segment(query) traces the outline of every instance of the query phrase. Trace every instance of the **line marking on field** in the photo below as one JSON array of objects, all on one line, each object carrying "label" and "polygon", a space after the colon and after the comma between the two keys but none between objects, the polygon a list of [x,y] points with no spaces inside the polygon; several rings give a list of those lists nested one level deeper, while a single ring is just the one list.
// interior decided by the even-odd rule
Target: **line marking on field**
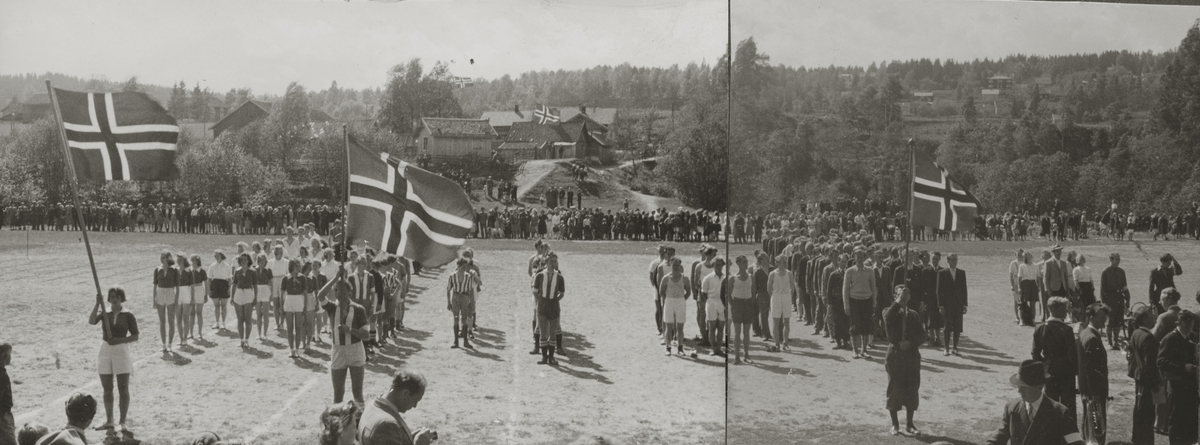
[{"label": "line marking on field", "polygon": [[[90,381],[86,384],[77,388],[73,391],[47,404],[42,407],[15,417],[15,424],[19,425],[30,420],[35,419],[47,410],[56,406],[60,407],[64,405],[68,398],[76,392],[83,392],[92,389],[100,384],[99,377]],[[134,364],[135,371],[143,365],[148,360],[161,356],[161,352],[152,354],[137,360]]]},{"label": "line marking on field", "polygon": [[315,376],[309,379],[304,385],[293,394],[293,396],[284,403],[280,410],[273,414],[268,420],[252,430],[250,435],[243,438],[242,441],[247,444],[251,443],[260,436],[270,431],[274,425],[299,399],[316,385],[319,379]]}]

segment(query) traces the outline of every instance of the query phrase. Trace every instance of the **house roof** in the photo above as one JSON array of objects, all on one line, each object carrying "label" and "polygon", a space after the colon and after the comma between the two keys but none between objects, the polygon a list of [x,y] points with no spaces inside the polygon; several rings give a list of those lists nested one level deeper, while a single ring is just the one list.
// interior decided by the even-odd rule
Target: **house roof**
[{"label": "house roof", "polygon": [[540,148],[546,144],[542,142],[526,142],[506,141],[497,148],[499,150],[531,150]]},{"label": "house roof", "polygon": [[[559,112],[560,122],[567,122],[582,119],[586,119],[605,127],[605,131],[612,125],[617,115],[617,108],[597,108],[587,107],[587,113],[581,113],[578,106],[565,107],[563,106],[549,107]],[[513,110],[493,111],[482,112],[481,119],[488,120],[492,126],[510,126],[517,122],[531,122],[536,107],[526,107],[519,114]]]},{"label": "house roof", "polygon": [[480,119],[489,121],[493,127],[499,127],[510,126],[515,122],[531,122],[533,111],[524,111],[519,114],[511,109],[506,111],[484,111]]},{"label": "house roof", "polygon": [[532,122],[514,122],[506,142],[574,142],[574,138],[567,133],[562,125],[557,125],[551,124],[545,125]]},{"label": "house roof", "polygon": [[498,135],[486,119],[463,119],[441,118],[421,118],[421,126],[425,128],[435,137],[464,138],[494,138]]},{"label": "house roof", "polygon": [[[606,127],[611,126],[616,118],[617,112],[617,108],[599,108],[587,107],[586,117],[595,122]],[[575,120],[577,116],[581,115],[578,107],[557,107],[560,111],[560,121],[565,122]]]},{"label": "house roof", "polygon": [[[262,111],[264,115],[270,115],[273,106],[273,102],[254,100],[250,100],[234,108],[217,122],[210,126],[209,129],[224,131],[225,126],[234,125],[232,120],[237,119],[243,119],[246,117],[240,115],[243,113],[237,113],[237,111],[247,107],[253,107]],[[321,110],[309,108],[309,119],[314,122],[332,122],[336,120]]]}]

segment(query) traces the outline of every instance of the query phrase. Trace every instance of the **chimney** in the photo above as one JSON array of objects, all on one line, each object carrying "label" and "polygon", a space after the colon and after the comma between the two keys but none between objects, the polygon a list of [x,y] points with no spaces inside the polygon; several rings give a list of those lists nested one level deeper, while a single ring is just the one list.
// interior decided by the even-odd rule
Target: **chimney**
[{"label": "chimney", "polygon": [[581,114],[585,114],[587,113],[585,104],[584,106],[582,103],[579,107],[579,111]]}]

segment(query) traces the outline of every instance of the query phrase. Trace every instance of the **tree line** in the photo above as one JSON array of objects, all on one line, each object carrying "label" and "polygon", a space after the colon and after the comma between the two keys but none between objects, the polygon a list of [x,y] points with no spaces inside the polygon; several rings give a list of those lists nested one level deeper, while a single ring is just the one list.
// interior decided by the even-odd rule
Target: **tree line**
[{"label": "tree line", "polygon": [[[769,55],[759,53],[752,38],[739,43],[733,62],[733,84],[731,175],[737,179],[733,192],[734,211],[768,211],[845,197],[907,202],[909,173],[907,139],[914,138],[917,149],[932,155],[983,202],[984,212],[1045,209],[1057,199],[1061,207],[1097,211],[1116,203],[1123,209],[1144,212],[1181,212],[1200,199],[1200,132],[1200,35],[1200,29],[1190,29],[1177,50],[1161,54],[1116,52],[1056,57],[1013,56],[999,61],[977,61],[967,64],[917,61],[875,67],[876,77],[862,77],[851,89],[840,75],[857,68],[833,67],[810,70],[769,65]],[[911,91],[904,79],[919,70],[919,81],[952,82],[938,87],[975,85],[1001,69],[1026,77],[1083,78],[1095,80],[1071,90],[1058,105],[1035,97],[1017,111],[1000,119],[981,120],[969,96],[951,122],[926,122],[901,116],[900,105]],[[824,97],[823,113],[808,103],[815,97]],[[1126,74],[1153,81],[1128,82]],[[1146,119],[1133,117],[1139,111]]]}]

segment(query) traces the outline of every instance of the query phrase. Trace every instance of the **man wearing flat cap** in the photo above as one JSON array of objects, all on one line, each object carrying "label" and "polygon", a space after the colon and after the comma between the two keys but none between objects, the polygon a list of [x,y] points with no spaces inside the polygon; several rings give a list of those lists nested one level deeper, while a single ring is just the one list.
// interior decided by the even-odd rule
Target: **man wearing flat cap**
[{"label": "man wearing flat cap", "polygon": [[1025,360],[1021,365],[1018,372],[1010,378],[1010,383],[1017,388],[1020,398],[1011,401],[1006,405],[1000,428],[987,441],[987,445],[999,445],[1018,444],[1031,445],[1068,444],[1072,445],[1084,443],[1072,417],[1066,407],[1043,394],[1043,388],[1047,381],[1045,366],[1037,360]]}]

